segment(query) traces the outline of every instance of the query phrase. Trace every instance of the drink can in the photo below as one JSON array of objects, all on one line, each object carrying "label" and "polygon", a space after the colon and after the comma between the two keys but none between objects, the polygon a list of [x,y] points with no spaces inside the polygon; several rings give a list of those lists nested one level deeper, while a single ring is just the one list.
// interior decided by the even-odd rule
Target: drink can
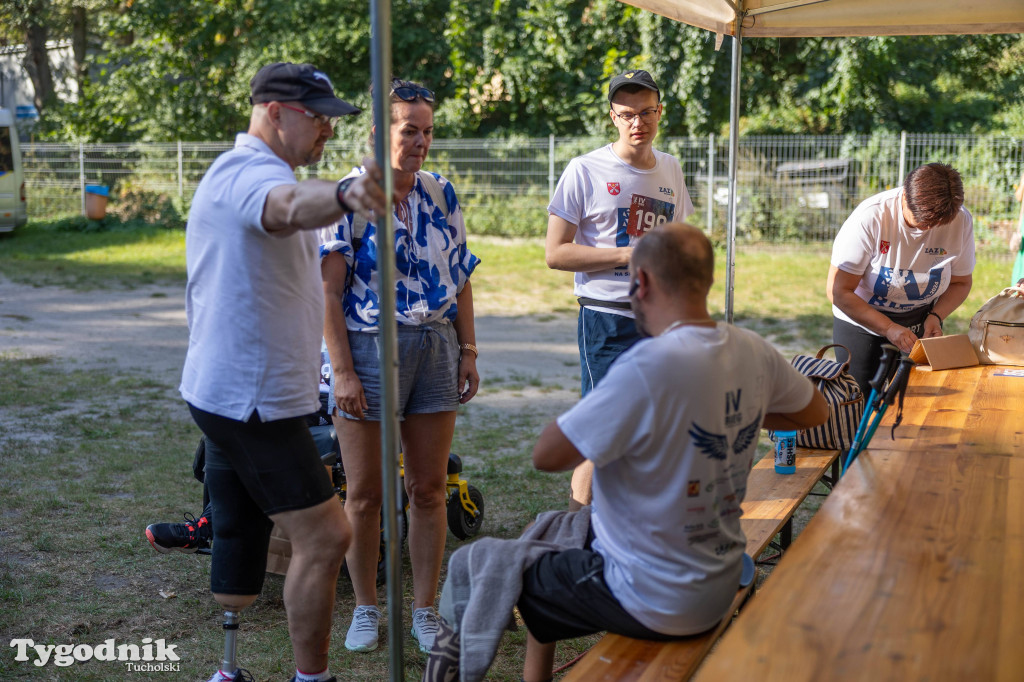
[{"label": "drink can", "polygon": [[776,431],[775,452],[775,472],[782,474],[791,474],[795,473],[796,442],[797,431]]}]

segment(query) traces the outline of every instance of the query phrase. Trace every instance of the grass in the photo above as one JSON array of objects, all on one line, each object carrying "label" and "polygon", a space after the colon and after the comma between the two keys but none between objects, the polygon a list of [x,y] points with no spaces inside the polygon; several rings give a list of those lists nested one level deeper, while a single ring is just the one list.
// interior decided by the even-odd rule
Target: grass
[{"label": "grass", "polygon": [[[38,643],[138,643],[146,636],[176,644],[182,668],[170,678],[206,679],[218,663],[223,642],[219,610],[209,595],[209,557],[194,555],[157,556],[143,539],[142,530],[150,522],[176,520],[183,511],[199,512],[201,490],[190,474],[191,456],[199,435],[172,385],[138,374],[69,368],[53,358],[0,356],[0,500],[0,658],[0,679],[123,680],[126,672],[115,663],[91,662],[63,668],[14,662],[9,640],[28,636]],[[32,227],[0,241],[0,271],[13,280],[37,286],[61,285],[83,290],[128,287],[144,282],[183,283],[183,233],[153,228],[78,235]],[[466,478],[485,494],[485,534],[513,538],[537,512],[564,506],[569,476],[535,472],[528,457],[539,430],[555,415],[540,402],[522,408],[504,409],[471,403],[461,409],[453,450],[464,456]],[[798,248],[744,247],[736,255],[735,321],[770,337],[788,352],[811,352],[830,341],[832,316],[822,293],[829,252],[821,247]],[[544,268],[542,242],[479,238],[470,243],[483,262],[473,279],[477,314],[555,316],[574,311],[570,275]],[[244,614],[239,658],[262,679],[284,680],[292,674],[280,577],[268,575],[261,599]],[[384,680],[388,652],[352,655],[343,648],[344,626],[354,603],[349,583],[342,577],[337,588],[337,623],[331,647],[331,668],[344,680]],[[1005,285],[1010,267],[1005,259],[980,259],[971,298],[947,322],[947,332],[963,332],[973,311]],[[550,385],[526,366],[485,384],[484,395],[535,395],[569,388]],[[489,680],[518,680],[525,642],[522,630],[504,638]],[[724,315],[724,256],[720,254],[711,304],[716,317]],[[407,679],[419,679],[424,658],[410,647],[403,656]],[[559,647],[560,664],[584,650],[595,638],[585,638]],[[797,516],[805,521],[819,502],[812,499]],[[449,535],[447,552],[462,544]],[[406,598],[411,599],[406,562]]]}]

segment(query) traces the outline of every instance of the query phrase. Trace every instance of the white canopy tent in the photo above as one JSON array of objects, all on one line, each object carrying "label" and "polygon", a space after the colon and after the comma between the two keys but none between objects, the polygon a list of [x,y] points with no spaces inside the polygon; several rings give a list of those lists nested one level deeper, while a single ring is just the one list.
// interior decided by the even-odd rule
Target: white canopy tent
[{"label": "white canopy tent", "polygon": [[626,3],[718,34],[717,46],[725,35],[733,37],[730,114],[729,191],[726,292],[726,319],[732,323],[734,286],[736,217],[736,174],[739,109],[739,80],[742,37],[870,36],[1011,33],[1024,32],[1024,0],[621,0]]},{"label": "white canopy tent", "polygon": [[700,0],[622,0],[628,4],[722,35],[756,37],[866,36],[1010,33],[1024,32],[1024,0]]}]

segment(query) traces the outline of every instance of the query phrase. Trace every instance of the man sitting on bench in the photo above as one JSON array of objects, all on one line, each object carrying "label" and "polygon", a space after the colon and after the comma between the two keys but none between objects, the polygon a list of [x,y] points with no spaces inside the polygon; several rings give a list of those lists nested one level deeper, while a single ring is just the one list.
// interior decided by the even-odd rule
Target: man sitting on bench
[{"label": "man sitting on bench", "polygon": [[[544,429],[533,451],[534,466],[545,471],[570,471],[586,458],[595,464],[592,507],[576,514],[590,513],[590,525],[577,547],[553,552],[549,543],[526,555],[517,605],[529,631],[523,680],[533,682],[551,679],[556,641],[606,631],[643,639],[667,640],[706,631],[724,618],[739,585],[745,541],[738,521],[761,426],[784,430],[809,428],[827,420],[828,406],[820,394],[767,342],[751,332],[710,319],[706,300],[713,281],[713,247],[702,232],[691,226],[675,222],[650,231],[635,247],[631,259],[630,297],[639,330],[647,337],[620,356],[600,383],[574,407]],[[450,665],[461,658],[452,651],[461,641],[463,674],[470,669],[465,655],[479,648],[478,624],[468,603],[455,603],[452,632],[440,636],[423,679],[438,679],[446,645]],[[460,580],[464,566],[503,569],[476,556],[464,561],[482,541],[456,551],[449,568],[449,582]],[[553,540],[529,528],[521,540],[503,540],[505,563],[527,539]],[[550,527],[581,526],[574,521],[551,522],[542,514],[536,525]],[[446,584],[445,589],[459,600],[459,586]],[[476,575],[468,583],[489,585],[484,576]],[[491,593],[487,607],[493,611],[498,598]]]}]

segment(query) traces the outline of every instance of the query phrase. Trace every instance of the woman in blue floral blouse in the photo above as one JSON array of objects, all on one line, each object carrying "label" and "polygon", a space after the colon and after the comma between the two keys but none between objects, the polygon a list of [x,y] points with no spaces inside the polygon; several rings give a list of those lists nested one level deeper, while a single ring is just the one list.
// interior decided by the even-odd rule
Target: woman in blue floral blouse
[{"label": "woman in blue floral blouse", "polygon": [[[479,385],[470,276],[480,260],[468,250],[462,211],[454,189],[444,177],[421,170],[432,141],[434,94],[419,84],[395,79],[391,85],[390,157],[394,175],[394,247],[399,356],[399,405],[406,491],[409,497],[409,547],[413,577],[413,634],[423,651],[430,651],[439,624],[434,606],[446,537],[445,481],[457,407],[473,398]],[[377,224],[350,215],[339,224],[324,230],[321,258],[326,305],[325,338],[333,366],[332,417],[340,440],[347,485],[346,508],[354,537],[346,558],[357,604],[346,640],[348,650],[369,652],[378,646],[378,620],[376,581],[382,495],[380,455],[381,388],[379,378],[379,273],[377,267]],[[365,169],[357,168],[348,177],[360,175]],[[344,201],[344,179],[338,190]]]}]

